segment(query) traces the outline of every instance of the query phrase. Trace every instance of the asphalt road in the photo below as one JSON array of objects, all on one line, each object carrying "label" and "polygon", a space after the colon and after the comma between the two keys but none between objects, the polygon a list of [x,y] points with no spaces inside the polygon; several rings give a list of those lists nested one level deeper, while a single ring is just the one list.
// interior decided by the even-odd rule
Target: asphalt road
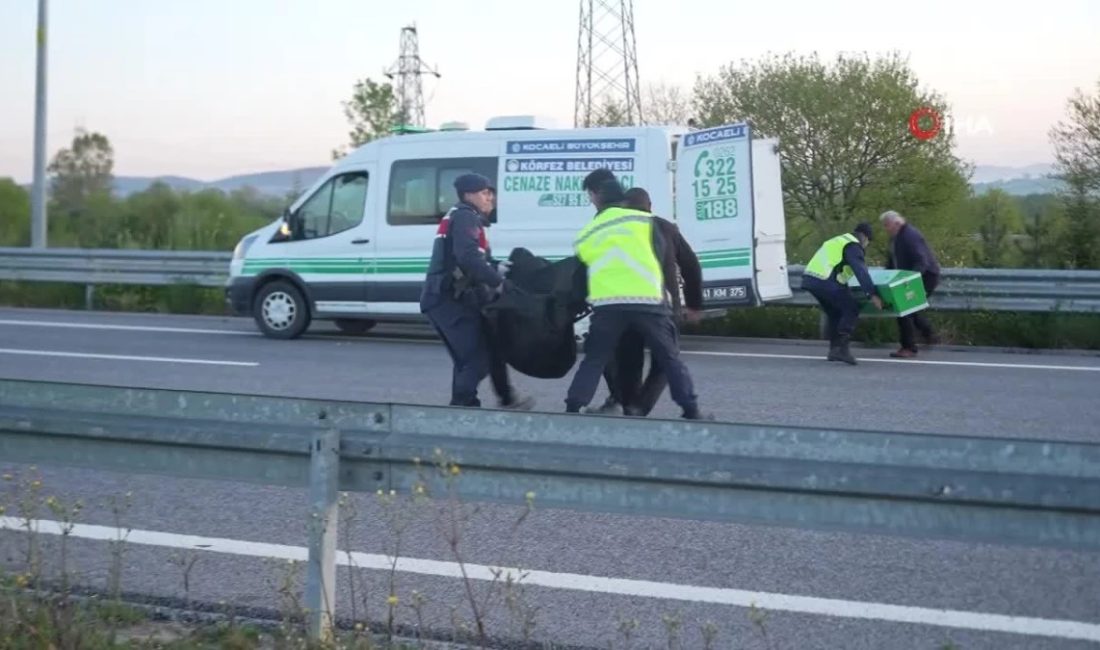
[{"label": "asphalt road", "polygon": [[[538,607],[534,637],[579,645],[624,647],[619,620],[637,621],[633,647],[667,647],[668,615],[677,617],[682,648],[703,648],[700,624],[710,619],[719,629],[717,647],[939,649],[950,641],[960,648],[1087,648],[1098,643],[1068,637],[1100,634],[1100,556],[1092,554],[591,514],[537,510],[513,533],[518,508],[484,507],[466,524],[460,549],[466,562],[543,571],[542,586],[528,587],[527,599]],[[683,345],[702,403],[722,420],[849,428],[1093,441],[1100,439],[1100,357],[1084,355],[1021,355],[933,350],[916,362],[889,360],[886,349],[859,350],[860,367],[825,362],[821,346],[734,343],[688,340]],[[450,381],[446,351],[434,341],[393,340],[385,336],[348,337],[323,333],[292,342],[265,340],[247,320],[0,309],[0,377],[350,399],[445,404]],[[124,589],[142,594],[183,598],[181,572],[168,558],[196,543],[214,543],[218,550],[200,550],[189,580],[191,599],[277,608],[279,575],[287,563],[256,556],[280,557],[305,544],[306,499],[300,490],[43,467],[43,487],[49,494],[86,500],[80,522],[112,527],[115,518],[103,500],[130,492],[135,500],[123,519],[142,543],[128,546]],[[359,519],[345,526],[352,551],[386,553],[400,536],[402,557],[453,562],[434,515],[402,507],[409,528],[397,536],[387,509],[373,496],[354,497]],[[428,597],[423,618],[432,627],[452,629],[450,606],[462,606],[463,584],[434,565],[414,563],[396,573],[400,618],[412,622],[411,589]],[[103,580],[110,553],[94,529],[80,529],[73,539],[75,562],[90,580]],[[561,411],[567,382],[515,378],[521,390],[536,395],[540,410]],[[368,583],[371,618],[383,616],[388,571],[355,570]],[[492,629],[505,636],[522,636],[515,609],[500,602],[491,608]],[[5,565],[19,566],[19,533],[4,531],[0,539]],[[757,601],[765,612],[766,641],[750,620],[744,601]],[[1022,633],[1003,631],[1013,625],[983,614],[1022,617]],[[665,397],[654,416],[675,417],[679,410]],[[250,551],[240,540],[278,545]],[[341,602],[352,601],[341,572]],[[237,541],[187,539],[183,534]],[[813,602],[780,596],[815,597]]]}]

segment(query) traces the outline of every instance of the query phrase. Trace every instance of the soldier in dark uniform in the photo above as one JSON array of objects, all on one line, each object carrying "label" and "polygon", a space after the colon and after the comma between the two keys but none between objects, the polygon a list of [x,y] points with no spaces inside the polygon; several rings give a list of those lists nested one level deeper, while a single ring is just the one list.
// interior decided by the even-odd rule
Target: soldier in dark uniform
[{"label": "soldier in dark uniform", "polygon": [[421,309],[443,339],[454,364],[450,405],[479,407],[478,385],[489,374],[502,408],[527,410],[533,407],[533,398],[518,398],[510,383],[506,365],[492,341],[487,320],[480,309],[503,291],[509,262],[494,260],[486,234],[495,200],[495,191],[489,179],[479,174],[466,174],[457,178],[454,183],[459,200],[442,219],[438,228],[420,302]]}]

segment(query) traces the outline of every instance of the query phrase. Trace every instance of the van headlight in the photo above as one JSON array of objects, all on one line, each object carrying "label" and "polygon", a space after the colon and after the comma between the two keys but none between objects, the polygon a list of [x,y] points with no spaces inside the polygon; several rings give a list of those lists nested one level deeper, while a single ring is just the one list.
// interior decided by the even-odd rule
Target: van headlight
[{"label": "van headlight", "polygon": [[251,235],[241,239],[235,247],[233,251],[232,260],[239,260],[244,258],[248,250],[257,237],[257,235]]}]

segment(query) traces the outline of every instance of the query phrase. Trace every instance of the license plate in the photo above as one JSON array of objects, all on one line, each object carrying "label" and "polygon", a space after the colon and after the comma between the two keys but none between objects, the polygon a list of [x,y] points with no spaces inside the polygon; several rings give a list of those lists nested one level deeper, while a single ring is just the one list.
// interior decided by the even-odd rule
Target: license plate
[{"label": "license plate", "polygon": [[703,287],[703,296],[704,300],[720,300],[743,299],[747,298],[747,287],[742,286],[718,287]]}]

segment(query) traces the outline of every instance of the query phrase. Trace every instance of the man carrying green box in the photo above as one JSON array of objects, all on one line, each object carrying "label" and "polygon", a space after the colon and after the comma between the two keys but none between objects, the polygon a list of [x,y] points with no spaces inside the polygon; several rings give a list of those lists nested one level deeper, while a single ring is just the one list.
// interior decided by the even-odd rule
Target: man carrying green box
[{"label": "man carrying green box", "polygon": [[841,361],[853,365],[858,363],[849,350],[849,342],[858,320],[861,306],[847,285],[853,276],[858,280],[860,287],[878,311],[883,308],[883,303],[871,278],[865,263],[865,249],[873,237],[870,224],[860,222],[853,231],[829,239],[821,246],[805,267],[802,278],[802,287],[815,297],[827,317],[827,335],[830,341],[830,349],[827,357],[828,361]]},{"label": "man carrying green box", "polygon": [[[890,210],[879,216],[890,239],[888,254],[887,269],[907,270],[919,274],[926,297],[931,296],[938,286],[941,270],[937,259],[921,232],[896,211]],[[897,358],[911,358],[917,355],[916,334],[918,330],[925,343],[930,345],[937,342],[938,338],[923,312],[918,311],[909,315],[899,316],[898,323],[900,346],[891,356]]]}]

